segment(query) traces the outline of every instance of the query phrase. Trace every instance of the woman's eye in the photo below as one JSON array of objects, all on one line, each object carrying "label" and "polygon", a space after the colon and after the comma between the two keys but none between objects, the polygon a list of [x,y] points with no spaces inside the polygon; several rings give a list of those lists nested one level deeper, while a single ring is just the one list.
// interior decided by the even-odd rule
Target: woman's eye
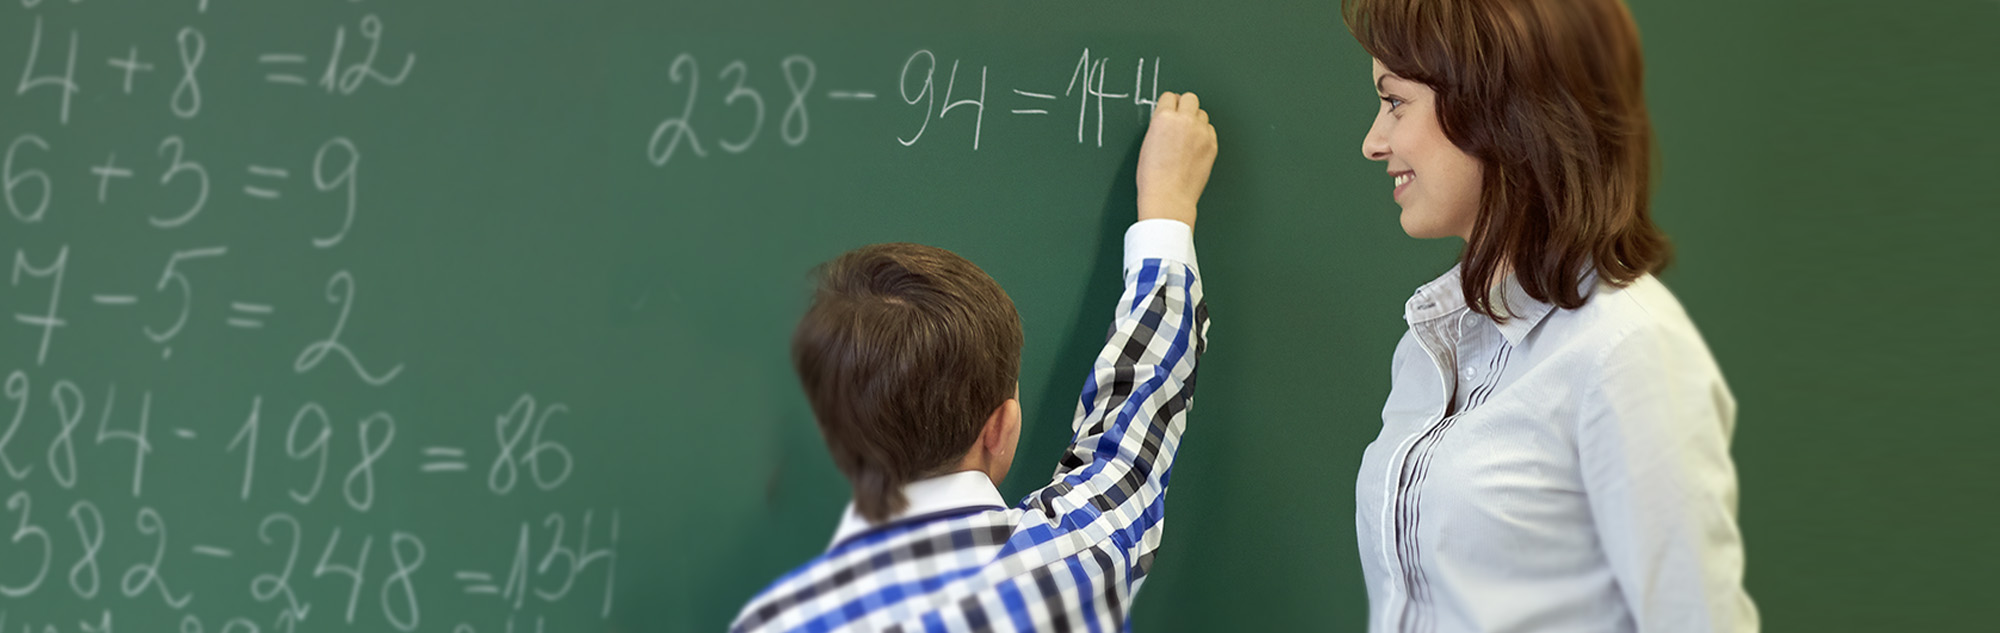
[{"label": "woman's eye", "polygon": [[1392,96],[1384,96],[1380,99],[1388,104],[1390,109],[1392,111],[1404,103],[1402,99]]}]

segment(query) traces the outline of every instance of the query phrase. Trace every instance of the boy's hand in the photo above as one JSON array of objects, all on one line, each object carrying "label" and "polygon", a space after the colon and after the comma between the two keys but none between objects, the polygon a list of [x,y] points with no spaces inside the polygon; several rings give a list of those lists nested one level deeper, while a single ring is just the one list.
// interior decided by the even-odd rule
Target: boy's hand
[{"label": "boy's hand", "polygon": [[1196,220],[1198,200],[1208,180],[1217,150],[1216,132],[1195,94],[1164,92],[1158,96],[1152,118],[1140,154],[1137,172],[1137,203],[1139,220],[1162,218],[1178,220],[1192,227]]}]

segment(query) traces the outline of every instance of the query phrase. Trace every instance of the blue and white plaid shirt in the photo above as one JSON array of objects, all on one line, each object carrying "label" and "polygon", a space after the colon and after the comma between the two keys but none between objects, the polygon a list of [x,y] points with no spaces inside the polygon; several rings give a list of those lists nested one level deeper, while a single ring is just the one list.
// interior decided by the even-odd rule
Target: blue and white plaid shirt
[{"label": "blue and white plaid shirt", "polygon": [[[1138,222],[1125,234],[1124,289],[1109,339],[1096,359],[1073,422],[1074,436],[1050,483],[1008,509],[980,502],[992,486],[957,495],[966,502],[952,508],[912,508],[882,524],[844,530],[828,551],[778,579],[745,606],[730,629],[736,632],[917,631],[1112,631],[1125,629],[1130,604],[1153,562],[1164,524],[1164,496],[1192,397],[1197,360],[1205,348],[1207,320],[1189,226],[1171,219]],[[924,498],[937,500],[942,489],[966,489],[968,479],[949,475],[911,485],[930,486]]]}]

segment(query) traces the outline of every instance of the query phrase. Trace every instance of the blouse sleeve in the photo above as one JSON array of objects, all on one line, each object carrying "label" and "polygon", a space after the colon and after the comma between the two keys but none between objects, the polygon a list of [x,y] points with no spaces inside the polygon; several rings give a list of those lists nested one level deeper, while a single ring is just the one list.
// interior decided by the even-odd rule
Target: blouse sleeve
[{"label": "blouse sleeve", "polygon": [[1737,522],[1737,478],[1728,449],[1735,420],[1735,402],[1698,334],[1657,326],[1629,333],[1603,352],[1601,378],[1583,404],[1579,446],[1584,482],[1596,527],[1614,575],[1640,631],[1757,631],[1757,611],[1743,588],[1744,550]]}]

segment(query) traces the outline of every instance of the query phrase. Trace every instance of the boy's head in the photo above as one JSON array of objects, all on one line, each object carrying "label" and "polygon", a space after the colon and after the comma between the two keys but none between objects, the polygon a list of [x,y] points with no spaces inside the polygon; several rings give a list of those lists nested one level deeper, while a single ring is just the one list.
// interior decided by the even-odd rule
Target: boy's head
[{"label": "boy's head", "polygon": [[793,335],[792,359],[834,462],[852,484],[857,511],[878,523],[906,506],[902,485],[933,476],[967,470],[985,472],[997,486],[1007,473],[1019,435],[1018,368],[1023,336],[1015,306],[999,285],[970,261],[942,249],[904,242],[861,247],[822,265],[816,272],[817,292]]}]

